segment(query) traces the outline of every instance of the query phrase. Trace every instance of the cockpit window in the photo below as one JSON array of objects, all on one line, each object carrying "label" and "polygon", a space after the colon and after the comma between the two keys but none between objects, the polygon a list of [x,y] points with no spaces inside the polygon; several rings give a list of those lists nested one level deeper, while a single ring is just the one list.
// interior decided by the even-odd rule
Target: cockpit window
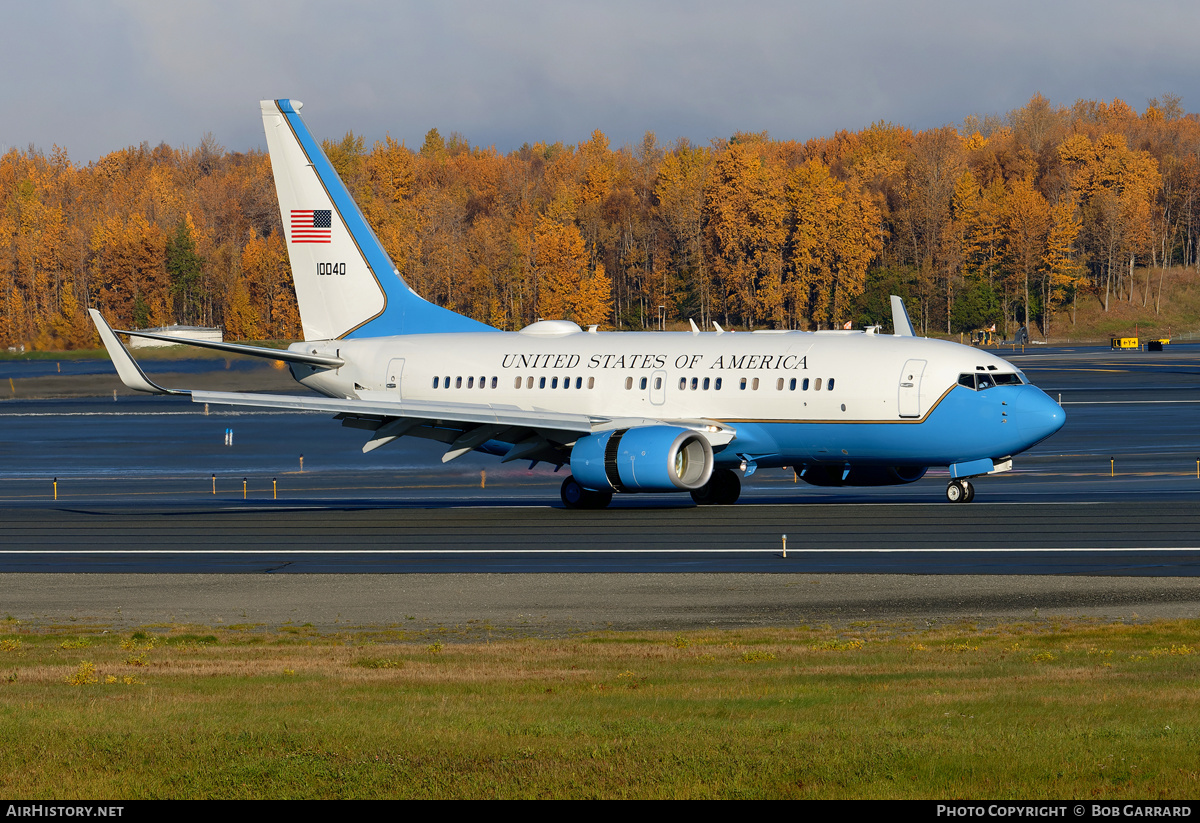
[{"label": "cockpit window", "polygon": [[969,373],[959,374],[958,384],[977,391],[982,391],[997,385],[1021,385],[1023,381],[1019,375],[1014,373]]}]

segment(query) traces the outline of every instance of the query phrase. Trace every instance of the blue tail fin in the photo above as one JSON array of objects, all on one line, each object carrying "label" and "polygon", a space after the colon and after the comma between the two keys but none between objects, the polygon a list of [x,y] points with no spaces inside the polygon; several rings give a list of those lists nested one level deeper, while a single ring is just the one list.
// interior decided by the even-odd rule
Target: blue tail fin
[{"label": "blue tail fin", "polygon": [[371,337],[421,333],[490,331],[494,328],[426,301],[408,287],[300,116],[301,102],[284,99],[261,101],[261,108],[305,340]]}]

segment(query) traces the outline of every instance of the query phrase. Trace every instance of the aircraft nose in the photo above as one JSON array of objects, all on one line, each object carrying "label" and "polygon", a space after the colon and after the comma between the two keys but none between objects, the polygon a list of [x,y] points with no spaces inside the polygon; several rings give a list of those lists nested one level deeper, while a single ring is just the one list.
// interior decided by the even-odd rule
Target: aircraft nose
[{"label": "aircraft nose", "polygon": [[1065,412],[1059,404],[1039,389],[1032,386],[1026,386],[1014,403],[1014,418],[1020,433],[1032,445],[1045,439],[1061,429],[1065,423]]}]

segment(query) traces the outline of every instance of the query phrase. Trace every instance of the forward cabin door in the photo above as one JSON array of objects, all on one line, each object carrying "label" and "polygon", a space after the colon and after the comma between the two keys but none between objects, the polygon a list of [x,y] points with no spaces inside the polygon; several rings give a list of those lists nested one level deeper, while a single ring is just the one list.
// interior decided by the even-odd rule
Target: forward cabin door
[{"label": "forward cabin door", "polygon": [[906,361],[900,376],[898,392],[898,401],[899,417],[904,418],[919,418],[922,414],[920,399],[921,380],[927,361],[914,359]]}]

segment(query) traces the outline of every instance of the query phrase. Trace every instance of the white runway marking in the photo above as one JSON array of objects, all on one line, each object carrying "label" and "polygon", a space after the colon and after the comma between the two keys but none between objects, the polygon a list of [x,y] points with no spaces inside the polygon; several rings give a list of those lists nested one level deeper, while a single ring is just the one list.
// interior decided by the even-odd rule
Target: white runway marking
[{"label": "white runway marking", "polygon": [[[508,555],[517,554],[540,555],[683,554],[780,554],[779,546],[752,549],[435,549],[347,549],[325,550],[263,549],[245,550],[199,549],[193,550],[173,549],[51,550],[0,550],[0,555],[110,556],[114,555],[197,556],[217,555],[256,556],[285,556],[418,555]],[[1032,553],[1199,552],[1200,547],[1138,547],[1134,548],[933,548],[919,549],[895,548],[793,548],[791,553],[799,555],[850,553],[892,554],[933,553],[961,554],[982,553],[1009,554]]]}]

